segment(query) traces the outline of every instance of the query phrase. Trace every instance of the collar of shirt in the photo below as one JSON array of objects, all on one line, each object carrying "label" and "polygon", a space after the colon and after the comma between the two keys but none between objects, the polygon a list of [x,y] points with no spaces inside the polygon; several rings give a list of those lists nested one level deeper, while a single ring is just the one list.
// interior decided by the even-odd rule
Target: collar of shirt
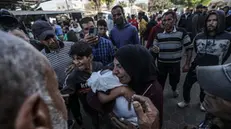
[{"label": "collar of shirt", "polygon": [[[174,33],[177,31],[175,26],[174,26],[172,31],[170,32],[168,33]],[[163,33],[164,33],[164,34],[169,32],[166,32],[165,29]]]}]

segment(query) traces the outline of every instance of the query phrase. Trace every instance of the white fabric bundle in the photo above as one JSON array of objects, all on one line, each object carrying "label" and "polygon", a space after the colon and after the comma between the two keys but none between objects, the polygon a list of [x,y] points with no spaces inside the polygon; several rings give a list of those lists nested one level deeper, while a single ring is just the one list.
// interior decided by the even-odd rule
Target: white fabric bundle
[{"label": "white fabric bundle", "polygon": [[95,94],[96,90],[100,91],[104,91],[105,92],[110,89],[112,89],[116,87],[122,86],[124,84],[120,83],[120,82],[117,76],[113,75],[113,74],[111,70],[105,70],[103,71],[93,72],[91,76],[87,81],[88,86],[91,87],[92,90]]},{"label": "white fabric bundle", "polygon": [[[87,81],[88,87],[89,85],[94,93],[95,93],[97,89],[97,91],[102,91],[106,92],[107,90],[115,88],[116,87],[125,86],[127,86],[121,83],[120,82],[117,76],[113,75],[112,71],[110,70],[105,70],[103,71],[93,72],[91,76]],[[122,96],[116,98],[115,103],[113,110],[113,111],[117,117],[125,119],[135,125],[139,125],[137,123],[137,117],[135,112],[134,109],[133,105],[131,103],[131,110],[128,109],[128,104],[129,104],[127,100]]]}]

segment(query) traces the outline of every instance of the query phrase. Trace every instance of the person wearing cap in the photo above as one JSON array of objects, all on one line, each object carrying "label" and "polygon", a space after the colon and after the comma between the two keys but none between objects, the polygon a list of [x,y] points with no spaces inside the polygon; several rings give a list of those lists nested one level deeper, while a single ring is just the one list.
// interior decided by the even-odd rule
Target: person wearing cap
[{"label": "person wearing cap", "polygon": [[41,20],[37,20],[32,26],[32,31],[36,39],[40,41],[40,43],[44,45],[44,49],[41,52],[47,57],[51,64],[53,68],[56,73],[60,88],[62,87],[66,76],[65,71],[69,64],[70,65],[72,61],[73,60],[69,57],[68,53],[70,49],[70,47],[74,44],[71,42],[63,42],[59,40],[56,39],[55,31],[49,23],[45,21]]},{"label": "person wearing cap", "polygon": [[[217,11],[211,11],[206,18],[205,23],[207,24],[203,27],[205,28],[203,33],[198,34],[194,39],[194,48],[196,53],[196,57],[195,57],[193,62],[192,62],[185,79],[183,87],[183,95],[184,101],[178,103],[177,105],[181,108],[187,107],[189,105],[190,101],[190,92],[193,85],[197,80],[196,74],[195,70],[197,66],[205,66],[220,65],[224,63],[229,57],[231,53],[231,34],[225,31],[225,16],[224,12],[220,10],[215,10]],[[204,99],[204,95],[203,88],[201,88],[200,97],[200,102],[202,103]],[[203,112],[204,111],[204,107],[201,103],[200,108]]]},{"label": "person wearing cap", "polygon": [[18,20],[12,13],[5,9],[1,9],[0,12],[0,30],[7,32],[9,32],[9,33],[21,38],[26,41],[28,42],[38,50],[39,50],[39,51],[43,49],[43,45],[40,44],[39,41],[33,39],[29,39],[28,37],[29,36],[25,34],[24,31],[20,30],[19,27],[19,22]]},{"label": "person wearing cap", "polygon": [[205,98],[203,104],[206,111],[205,119],[204,120],[199,126],[200,129],[204,129],[206,127],[210,129],[230,129],[231,127],[231,98],[231,64],[225,64],[227,65],[207,66],[201,66],[196,69],[197,76],[199,85],[205,90]]}]

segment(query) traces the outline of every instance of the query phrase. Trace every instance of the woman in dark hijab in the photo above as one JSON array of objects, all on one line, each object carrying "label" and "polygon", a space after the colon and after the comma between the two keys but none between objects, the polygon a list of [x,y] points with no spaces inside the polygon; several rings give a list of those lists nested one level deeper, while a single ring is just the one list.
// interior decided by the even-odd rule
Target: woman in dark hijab
[{"label": "woman in dark hijab", "polygon": [[156,107],[159,111],[160,119],[160,125],[162,124],[163,106],[163,94],[162,89],[156,78],[157,78],[157,71],[153,61],[153,57],[152,56],[147,49],[140,45],[126,45],[118,50],[116,54],[115,53],[113,74],[114,74],[119,78],[120,82],[124,84],[129,84],[127,85],[131,88],[125,87],[122,88],[127,88],[125,91],[133,90],[136,94],[145,96],[151,99],[151,100]]}]

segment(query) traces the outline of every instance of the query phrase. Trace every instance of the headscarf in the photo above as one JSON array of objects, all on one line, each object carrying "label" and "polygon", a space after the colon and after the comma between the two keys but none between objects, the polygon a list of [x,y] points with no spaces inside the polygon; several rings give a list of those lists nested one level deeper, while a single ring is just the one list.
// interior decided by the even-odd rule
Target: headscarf
[{"label": "headscarf", "polygon": [[157,73],[156,68],[154,64],[154,60],[152,56],[148,50],[144,47],[140,45],[127,45],[119,49],[115,55],[115,57],[119,62],[121,65],[131,78],[131,80],[128,85],[137,93],[144,91],[144,89],[147,87],[144,87],[146,82],[150,80],[151,77],[155,77],[153,78],[155,79]]}]

